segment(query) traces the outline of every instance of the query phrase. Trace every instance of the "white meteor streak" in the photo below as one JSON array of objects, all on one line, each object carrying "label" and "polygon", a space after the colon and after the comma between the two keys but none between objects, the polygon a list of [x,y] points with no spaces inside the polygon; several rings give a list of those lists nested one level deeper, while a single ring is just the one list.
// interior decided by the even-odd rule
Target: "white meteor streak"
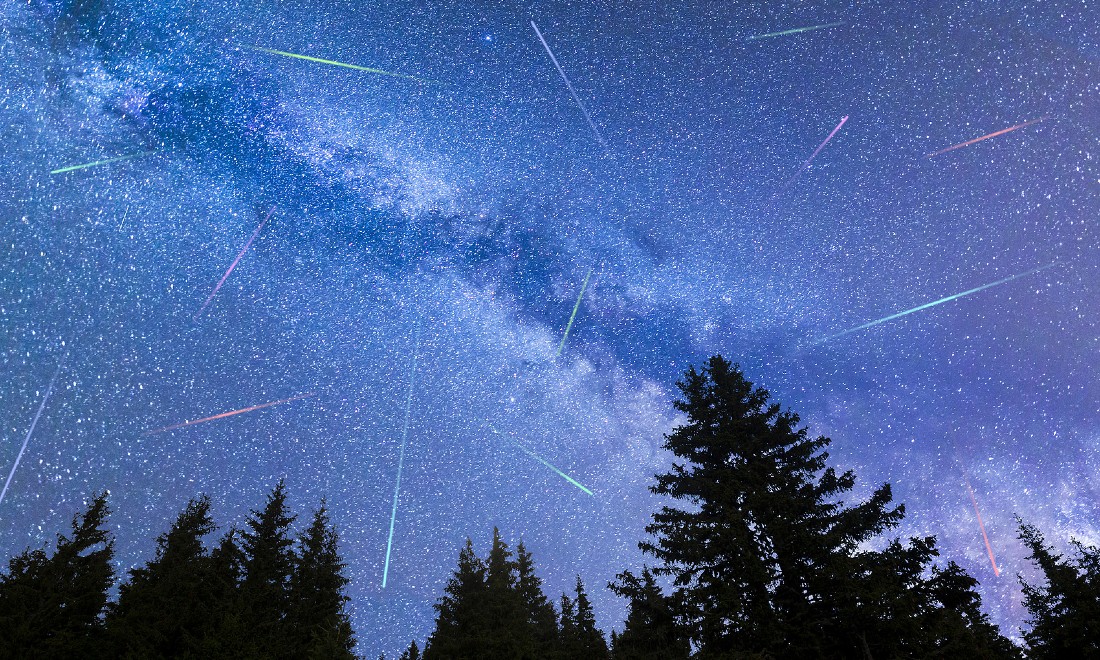
[{"label": "white meteor streak", "polygon": [[606,148],[607,144],[599,131],[563,69],[560,65],[545,39],[533,19],[531,25],[548,54],[552,62],[561,76],[576,103],[581,110],[597,139],[602,146]]},{"label": "white meteor streak", "polygon": [[0,502],[1,504],[11,483],[14,475],[36,426],[50,396],[61,369],[61,365],[59,365],[50,381],[45,395],[38,409],[14,463],[4,486],[0,493]]},{"label": "white meteor streak", "polygon": [[420,343],[421,326],[419,321],[416,331],[415,347],[410,373],[405,409],[404,419],[399,457],[399,464],[395,486],[384,568],[382,586],[383,590],[387,583],[398,502],[405,450],[406,446],[415,381],[415,375]]}]

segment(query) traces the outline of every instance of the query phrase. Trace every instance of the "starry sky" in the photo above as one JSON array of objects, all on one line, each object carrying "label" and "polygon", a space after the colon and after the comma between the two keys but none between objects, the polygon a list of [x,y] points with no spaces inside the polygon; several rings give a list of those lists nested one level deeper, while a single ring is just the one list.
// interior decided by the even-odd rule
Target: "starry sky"
[{"label": "starry sky", "polygon": [[[281,477],[301,523],[326,496],[349,567],[351,608],[362,654],[392,654],[430,632],[439,596],[467,535],[483,553],[496,525],[510,542],[526,541],[552,598],[583,576],[604,629],[621,626],[626,604],[601,587],[617,573],[643,564],[636,545],[657,502],[647,488],[671,463],[662,439],[677,423],[675,382],[686,368],[720,352],[832,442],[831,464],[858,473],[857,498],[888,481],[908,512],[899,535],[935,534],[942,553],[979,579],[986,608],[1010,636],[1025,620],[1016,574],[1032,575],[1012,517],[1019,513],[1063,549],[1069,537],[1100,543],[1100,297],[1095,293],[1100,172],[1100,7],[1086,2],[420,2],[28,2],[0,4],[0,117],[5,155],[0,161],[0,357],[2,364],[0,478],[7,477],[58,365],[60,373],[0,508],[3,556],[53,540],[94,491],[110,490],[119,570],[141,564],[189,497],[208,492],[220,525],[239,524]],[[836,333],[1046,265],[1044,270],[859,331]],[[152,429],[309,393],[306,398],[159,434]],[[405,449],[387,585],[382,580],[402,438]],[[531,26],[534,20],[591,116],[591,127]],[[410,76],[399,77],[283,56],[260,49],[285,51]],[[269,220],[205,309],[198,311],[270,210]],[[995,575],[967,489],[969,478],[1001,574]],[[940,149],[1039,118],[1026,127],[929,158]],[[588,272],[592,272],[561,355],[558,346]],[[831,27],[759,40],[749,37],[825,23]],[[135,158],[51,175],[65,167],[131,155]],[[588,495],[532,456],[532,452],[592,491]],[[807,166],[803,165],[844,116],[850,118]]]}]

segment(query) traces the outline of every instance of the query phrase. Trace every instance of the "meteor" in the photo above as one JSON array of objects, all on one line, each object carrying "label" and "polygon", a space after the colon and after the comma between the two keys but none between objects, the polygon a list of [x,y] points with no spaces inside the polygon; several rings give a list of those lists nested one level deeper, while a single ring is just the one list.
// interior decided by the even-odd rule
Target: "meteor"
[{"label": "meteor", "polygon": [[126,155],[78,165],[70,166],[50,171],[51,175],[107,164],[141,157],[151,155],[156,152],[149,151],[141,153]]},{"label": "meteor", "polygon": [[594,496],[593,492],[559,469],[538,455],[513,440],[513,444],[528,455],[541,463],[555,472],[560,476],[589,495]]},{"label": "meteor", "polygon": [[146,435],[150,435],[177,429],[244,413],[314,396],[316,394],[311,392],[299,395],[283,399],[222,413],[208,417],[184,422],[160,428],[151,430],[145,432]]},{"label": "meteor", "polygon": [[968,478],[964,475],[968,492],[972,501],[988,555],[990,559],[995,576],[999,577],[1000,574],[982,518],[980,514],[975,496]]},{"label": "meteor", "polygon": [[960,143],[927,155],[924,157],[929,158],[982,141],[1005,134],[1041,121],[1048,118],[1050,116],[1045,116],[1031,120],[976,138]]},{"label": "meteor", "polygon": [[35,415],[22,445],[3,488],[0,492],[0,502],[1,504],[11,483],[14,475],[36,426],[50,396],[61,369],[61,365],[59,365],[50,381],[45,395]]},{"label": "meteor", "polygon": [[597,128],[588,111],[582,102],[580,98],[563,69],[560,65],[536,24],[532,19],[531,25],[548,54],[552,62],[563,79],[574,100],[582,112],[599,143],[606,149],[607,145],[602,135]]},{"label": "meteor", "polygon": [[578,311],[583,295],[592,272],[592,268],[590,268],[583,283],[576,303],[571,316],[564,333],[557,352],[557,356],[561,355],[565,343]]},{"label": "meteor", "polygon": [[429,81],[414,76],[346,63],[266,48],[256,47],[250,47],[252,50],[319,63],[359,70],[375,74],[406,79],[422,83],[425,83]]},{"label": "meteor", "polygon": [[227,278],[250,247],[271,216],[276,207],[272,207],[246,244],[227,270],[199,310],[193,317],[193,322],[197,322],[199,317],[210,303]]},{"label": "meteor", "polygon": [[411,407],[413,396],[418,355],[420,346],[421,325],[418,321],[416,332],[415,346],[410,373],[406,400],[399,459],[399,464],[395,486],[384,568],[382,586],[384,590],[387,582],[398,503],[398,499],[410,418]]},{"label": "meteor", "polygon": [[745,41],[749,41],[768,38],[783,36],[816,30],[834,27],[845,24],[842,22],[835,22],[833,23],[825,24],[791,29],[782,31],[748,37]]},{"label": "meteor", "polygon": [[894,314],[820,339],[816,343],[820,343],[881,324],[904,316],[922,310],[1004,284],[1023,277],[1040,272],[1060,264],[1060,262],[1055,262],[1025,272],[1014,275],[959,293]]}]

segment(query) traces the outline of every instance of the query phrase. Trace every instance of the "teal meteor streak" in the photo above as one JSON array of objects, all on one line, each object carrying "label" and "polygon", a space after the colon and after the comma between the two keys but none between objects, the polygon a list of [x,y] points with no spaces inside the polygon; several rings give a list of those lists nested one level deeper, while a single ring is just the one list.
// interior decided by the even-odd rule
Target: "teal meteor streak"
[{"label": "teal meteor streak", "polygon": [[561,355],[565,343],[578,311],[581,301],[592,271],[591,267],[586,276],[576,303],[564,333],[557,352],[557,356]]},{"label": "teal meteor streak", "polygon": [[842,22],[836,22],[832,23],[798,28],[771,33],[747,37],[746,41],[762,39],[790,35],[815,30],[839,26],[845,24]]},{"label": "teal meteor streak", "polygon": [[594,496],[593,492],[538,455],[513,440],[513,444],[530,456],[555,472],[563,478],[589,495]]},{"label": "teal meteor streak", "polygon": [[1058,265],[1061,262],[1055,262],[987,284],[903,311],[820,339],[816,343],[820,343],[871,327],[919,311],[966,296],[997,286],[1001,285],[1026,276],[1034,274]]},{"label": "teal meteor streak", "polygon": [[58,174],[81,169],[112,163],[150,155],[156,152],[144,152],[142,153],[126,155],[88,163],[60,168],[50,172],[51,175]]},{"label": "teal meteor streak", "polygon": [[352,64],[282,51],[272,49],[257,47],[251,49],[271,54],[300,59],[313,62],[354,69],[376,74],[406,79],[424,83],[429,81],[413,76]]},{"label": "teal meteor streak", "polygon": [[404,420],[400,450],[399,465],[395,486],[389,531],[385,558],[382,588],[386,587],[387,582],[398,503],[399,492],[403,468],[403,464],[408,432],[415,380],[415,375],[420,342],[421,325],[418,321],[416,332],[415,347],[410,372],[409,383],[405,407]]}]

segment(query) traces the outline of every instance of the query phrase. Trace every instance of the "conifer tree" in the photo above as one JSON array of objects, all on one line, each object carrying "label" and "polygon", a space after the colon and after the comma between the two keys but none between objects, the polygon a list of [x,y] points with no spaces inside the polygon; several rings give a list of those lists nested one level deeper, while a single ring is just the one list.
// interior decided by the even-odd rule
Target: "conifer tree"
[{"label": "conifer tree", "polygon": [[502,538],[498,529],[494,528],[492,544],[486,563],[485,617],[491,623],[481,651],[482,657],[488,660],[518,660],[535,657],[533,631],[528,625],[524,604],[517,587],[516,566],[510,550]]},{"label": "conifer tree", "polygon": [[106,492],[94,496],[85,513],[73,517],[71,539],[59,534],[54,554],[49,557],[43,549],[27,550],[10,560],[8,572],[0,575],[0,647],[10,657],[96,657],[103,644],[102,616],[107,602],[107,592],[113,581],[114,573],[110,562],[113,555],[113,541],[105,528],[109,511]]},{"label": "conifer tree", "polygon": [[421,660],[421,655],[417,644],[415,640],[413,640],[408,648],[402,654],[399,660]]},{"label": "conifer tree", "polygon": [[648,567],[644,567],[640,579],[629,572],[620,573],[617,581],[608,586],[617,594],[630,599],[629,609],[622,633],[612,637],[611,657],[615,660],[687,660],[690,655],[690,644],[676,623],[675,611],[669,598],[665,597]]},{"label": "conifer tree", "polygon": [[486,567],[473,550],[472,542],[467,538],[466,546],[460,553],[457,568],[435,608],[437,612],[436,624],[423,653],[425,660],[480,660],[483,641],[488,638],[491,624],[485,615],[487,598]]},{"label": "conifer tree", "polygon": [[795,414],[770,401],[768,391],[753,386],[734,365],[715,355],[701,372],[691,368],[678,384],[684,397],[674,404],[688,419],[666,437],[665,446],[679,459],[667,474],[658,475],[652,492],[674,498],[679,506],[663,506],[646,530],[654,537],[639,546],[661,562],[654,571],[674,577],[674,600],[682,606],[680,623],[689,630],[700,659],[769,653],[777,657],[884,657],[931,652],[916,626],[896,627],[910,615],[936,609],[921,575],[935,554],[934,539],[912,539],[908,545],[894,543],[883,553],[861,549],[862,543],[897,525],[905,513],[902,506],[892,507],[889,483],[877,488],[866,501],[849,506],[839,499],[854,488],[855,475],[826,467],[828,437],[809,438]]},{"label": "conifer tree", "polygon": [[1077,555],[1071,559],[1055,552],[1054,546],[1047,546],[1041,531],[1017,518],[1019,537],[1031,551],[1029,559],[1042,571],[1047,583],[1045,587],[1029,584],[1018,576],[1023,588],[1031,629],[1023,634],[1028,647],[1028,658],[1045,659],[1080,657],[1100,657],[1100,549],[1071,539]]},{"label": "conifer tree", "polygon": [[577,660],[605,660],[609,657],[607,644],[602,632],[597,628],[592,607],[584,588],[581,578],[578,575],[576,583],[576,598],[572,599],[563,593],[562,602],[561,650],[564,657]]},{"label": "conifer tree", "polygon": [[238,542],[240,531],[231,527],[210,555],[211,577],[211,616],[213,623],[203,637],[199,657],[243,657],[248,649],[249,635],[241,614],[239,592],[240,584],[243,579],[245,558]]},{"label": "conifer tree", "polygon": [[344,590],[349,581],[342,573],[346,567],[338,552],[338,536],[328,517],[323,501],[309,528],[299,539],[299,549],[295,558],[294,569],[288,588],[289,609],[286,624],[289,637],[287,651],[293,657],[310,657],[317,655],[328,658],[355,658],[352,650],[355,645],[349,618],[344,608],[348,600]]},{"label": "conifer tree", "polygon": [[516,547],[517,590],[532,638],[535,658],[547,658],[554,654],[558,644],[558,633],[557,615],[542,589],[542,580],[535,574],[533,558],[521,541]]},{"label": "conifer tree", "polygon": [[216,528],[209,512],[211,503],[208,497],[202,496],[189,502],[169,531],[158,538],[155,558],[144,566],[131,571],[129,581],[120,586],[118,601],[110,609],[107,620],[107,627],[117,655],[137,657],[171,657],[201,653],[201,641],[216,623],[215,615],[221,586],[216,584],[212,560],[201,539]]},{"label": "conifer tree", "polygon": [[244,576],[239,589],[238,606],[241,626],[249,632],[248,637],[253,655],[270,658],[286,657],[289,642],[284,623],[288,610],[288,588],[294,565],[293,542],[289,535],[289,528],[295,518],[287,512],[285,483],[281,480],[268,497],[267,503],[262,511],[252,511],[242,535],[242,542]]}]

